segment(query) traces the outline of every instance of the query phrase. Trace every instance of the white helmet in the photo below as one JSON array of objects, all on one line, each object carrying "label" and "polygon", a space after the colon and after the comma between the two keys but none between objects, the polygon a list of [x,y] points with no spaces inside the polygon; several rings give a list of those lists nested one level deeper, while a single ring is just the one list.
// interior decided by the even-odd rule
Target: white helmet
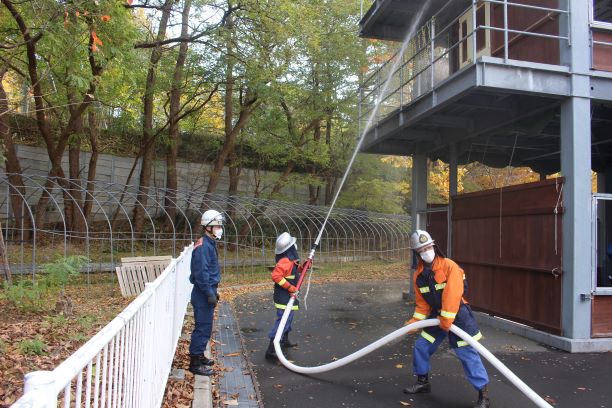
[{"label": "white helmet", "polygon": [[205,227],[212,226],[223,226],[225,220],[223,215],[218,211],[210,209],[204,212],[201,218],[201,225]]},{"label": "white helmet", "polygon": [[296,238],[291,236],[288,232],[283,232],[283,233],[279,235],[276,241],[275,254],[281,254],[283,253],[296,243]]},{"label": "white helmet", "polygon": [[427,231],[423,230],[417,230],[411,234],[410,239],[410,248],[414,250],[424,247],[435,242]]}]

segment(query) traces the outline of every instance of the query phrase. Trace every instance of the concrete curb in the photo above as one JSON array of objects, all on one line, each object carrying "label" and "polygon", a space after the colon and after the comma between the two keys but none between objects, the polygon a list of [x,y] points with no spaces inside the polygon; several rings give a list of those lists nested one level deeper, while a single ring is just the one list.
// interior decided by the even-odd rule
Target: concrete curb
[{"label": "concrete curb", "polygon": [[522,337],[560,349],[572,353],[581,353],[608,352],[612,351],[612,339],[608,338],[574,339],[563,337],[540,331],[528,326],[508,320],[489,315],[481,312],[474,312],[477,321],[488,325],[498,329],[504,330]]},{"label": "concrete curb", "polygon": [[[213,407],[211,379],[207,376],[194,375],[194,394],[192,404],[192,408],[211,408]],[[207,358],[211,358],[210,347],[208,346],[205,354]]]}]

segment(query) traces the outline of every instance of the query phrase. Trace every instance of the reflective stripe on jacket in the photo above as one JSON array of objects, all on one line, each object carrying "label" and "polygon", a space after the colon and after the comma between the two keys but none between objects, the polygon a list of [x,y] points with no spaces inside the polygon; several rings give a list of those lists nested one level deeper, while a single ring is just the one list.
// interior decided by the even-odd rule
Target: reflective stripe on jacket
[{"label": "reflective stripe on jacket", "polygon": [[[416,306],[413,317],[420,320],[428,318],[439,318],[447,323],[456,325],[478,340],[481,335],[468,303],[463,296],[466,286],[464,271],[453,260],[440,256],[436,256],[431,266],[426,266],[420,260],[414,278],[414,283]],[[429,340],[434,339],[441,329],[437,327],[423,329],[422,336]],[[467,344],[452,333],[448,333],[452,346],[459,347]]]},{"label": "reflective stripe on jacket", "polygon": [[[275,307],[279,309],[285,309],[287,304],[289,301],[291,296],[288,290],[291,286],[295,286],[299,279],[300,273],[297,261],[292,261],[286,257],[279,260],[271,274],[272,279],[275,283],[274,288],[274,299]],[[292,308],[294,310],[298,310],[299,306],[299,302],[297,298]]]}]

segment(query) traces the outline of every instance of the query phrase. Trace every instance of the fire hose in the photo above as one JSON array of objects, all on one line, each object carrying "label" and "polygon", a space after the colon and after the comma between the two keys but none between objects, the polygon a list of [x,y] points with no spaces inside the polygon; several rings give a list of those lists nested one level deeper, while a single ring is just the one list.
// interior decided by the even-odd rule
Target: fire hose
[{"label": "fire hose", "polygon": [[[427,319],[404,326],[390,333],[376,341],[360,349],[349,355],[342,358],[323,365],[311,367],[304,367],[296,365],[287,360],[283,353],[280,342],[289,315],[296,298],[297,294],[293,294],[288,303],[280,322],[279,327],[273,340],[274,347],[279,361],[286,367],[295,372],[303,374],[317,374],[325,372],[341,367],[350,363],[407,334],[411,331],[439,325],[439,319]],[[475,349],[515,386],[533,402],[537,406],[543,408],[553,408],[550,404],[536,393],[519,378],[505,365],[480,343],[472,338],[470,335],[455,325],[452,325],[450,330],[465,341]],[[298,285],[305,274],[307,268],[303,268],[303,272]],[[311,266],[307,260],[305,266]]]},{"label": "fire hose", "polygon": [[[429,319],[413,323],[400,328],[369,345],[341,359],[316,367],[304,367],[298,366],[288,361],[283,354],[280,342],[288,318],[298,294],[305,276],[311,267],[313,259],[332,211],[362,144],[365,136],[378,112],[379,102],[370,113],[365,127],[359,139],[332,201],[326,216],[321,226],[317,237],[307,259],[301,267],[301,274],[296,286],[297,292],[293,293],[285,309],[273,341],[274,347],[278,358],[284,366],[293,371],[304,374],[317,374],[332,370],[350,363],[364,356],[390,342],[396,340],[410,331],[439,325],[439,321],[435,319]],[[531,389],[489,351],[464,331],[453,324],[450,330],[473,347],[497,369],[514,385],[539,407],[552,408],[552,406]],[[414,17],[401,48],[389,72],[396,72],[399,63],[404,60],[403,55],[408,45],[409,41],[416,28],[414,22],[419,20],[425,11],[423,6],[420,11]],[[384,95],[391,82],[393,75],[389,75],[382,88],[381,95]],[[451,3],[450,0],[443,7]]]}]

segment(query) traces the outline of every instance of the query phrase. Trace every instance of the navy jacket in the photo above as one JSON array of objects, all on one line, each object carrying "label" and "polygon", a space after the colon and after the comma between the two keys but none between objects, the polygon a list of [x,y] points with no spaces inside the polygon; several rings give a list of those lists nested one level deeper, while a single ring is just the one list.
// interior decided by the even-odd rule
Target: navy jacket
[{"label": "navy jacket", "polygon": [[206,235],[197,241],[192,254],[191,265],[191,273],[189,279],[192,284],[194,284],[194,288],[205,297],[216,296],[218,285],[220,281],[220,266],[218,260],[218,254],[215,240]]}]

